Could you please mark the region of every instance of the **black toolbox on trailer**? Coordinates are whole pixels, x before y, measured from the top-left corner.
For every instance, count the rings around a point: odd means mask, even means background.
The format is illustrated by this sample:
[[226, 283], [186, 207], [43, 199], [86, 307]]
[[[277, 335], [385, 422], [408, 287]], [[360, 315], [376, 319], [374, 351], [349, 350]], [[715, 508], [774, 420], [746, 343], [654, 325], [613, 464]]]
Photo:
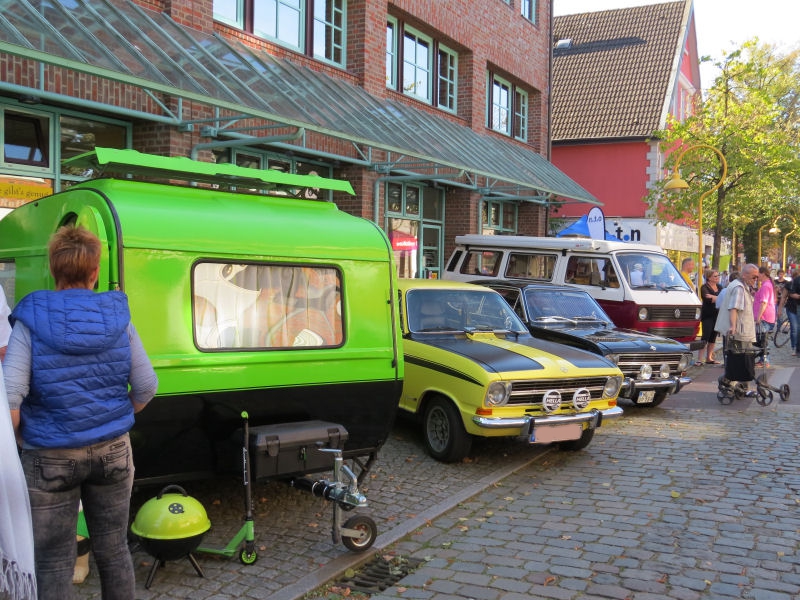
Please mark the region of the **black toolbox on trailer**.
[[249, 451], [251, 459], [252, 476], [257, 479], [279, 476], [294, 475], [333, 470], [334, 465], [334, 454], [320, 451], [319, 448], [342, 449], [348, 438], [348, 431], [340, 424], [317, 420], [311, 420], [253, 427], [249, 428]]

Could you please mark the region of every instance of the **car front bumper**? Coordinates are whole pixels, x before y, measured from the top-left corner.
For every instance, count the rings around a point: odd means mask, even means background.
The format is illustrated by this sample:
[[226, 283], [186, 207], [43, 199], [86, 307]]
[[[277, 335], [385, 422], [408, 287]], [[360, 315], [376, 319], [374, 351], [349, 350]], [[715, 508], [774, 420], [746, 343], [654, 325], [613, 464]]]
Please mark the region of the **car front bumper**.
[[678, 392], [693, 381], [689, 376], [681, 376], [679, 377], [671, 377], [667, 379], [649, 380], [635, 380], [631, 378], [625, 378], [618, 397], [630, 399], [635, 398], [640, 391], [654, 390], [665, 390], [671, 394]]
[[583, 413], [563, 415], [526, 416], [509, 418], [487, 417], [476, 415], [472, 417], [473, 423], [479, 427], [489, 429], [520, 429], [521, 434], [525, 435], [533, 426], [542, 425], [561, 425], [573, 423], [588, 423], [590, 428], [596, 428], [600, 427], [603, 419], [620, 417], [623, 413], [620, 407], [615, 406], [601, 411], [596, 409]]

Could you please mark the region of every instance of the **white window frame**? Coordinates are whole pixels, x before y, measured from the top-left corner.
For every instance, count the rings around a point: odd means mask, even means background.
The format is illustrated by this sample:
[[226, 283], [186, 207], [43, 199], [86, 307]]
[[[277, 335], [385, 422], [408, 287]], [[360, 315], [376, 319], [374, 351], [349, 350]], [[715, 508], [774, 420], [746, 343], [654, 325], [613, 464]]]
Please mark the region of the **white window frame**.
[[[433, 86], [433, 64], [434, 48], [433, 39], [410, 27], [406, 27], [403, 33], [403, 65], [402, 74], [403, 80], [402, 84], [403, 94], [431, 103]], [[427, 55], [424, 60], [418, 55], [421, 47], [427, 47]], [[413, 45], [414, 51], [413, 57], [409, 56], [407, 40]], [[423, 94], [417, 91], [424, 85]]]
[[[341, 67], [346, 67], [347, 27], [347, 0], [213, 0], [213, 19], [245, 31], [245, 14], [247, 10], [252, 11], [252, 34], [302, 53], [315, 59]], [[255, 14], [256, 10], [260, 13], [262, 23], [274, 24], [274, 32], [259, 29]], [[331, 19], [326, 17], [330, 5]], [[314, 14], [309, 25], [309, 13]], [[284, 23], [289, 22], [289, 29]], [[337, 52], [340, 58], [336, 60]]]
[[529, 96], [526, 91], [493, 72], [488, 72], [487, 77], [487, 126], [492, 130], [521, 141], [527, 141], [527, 134], [529, 119]]
[[398, 24], [396, 19], [390, 17], [387, 19], [386, 32], [386, 86], [395, 90], [397, 86], [398, 68]]
[[514, 86], [513, 119], [512, 126], [513, 138], [523, 141], [527, 141], [529, 97], [526, 91]]
[[[313, 54], [314, 58], [342, 66], [346, 65], [347, 0], [314, 0], [313, 38]], [[330, 4], [331, 20], [326, 16]], [[341, 60], [334, 59], [338, 51]], [[322, 54], [317, 53], [317, 48], [322, 48]], [[328, 42], [328, 31], [332, 42]], [[319, 33], [323, 39], [319, 40]]]
[[[438, 107], [453, 113], [457, 113], [458, 77], [458, 54], [443, 44], [439, 44], [437, 55], [437, 72], [438, 82], [436, 103]], [[442, 91], [446, 89], [445, 98], [442, 97]], [[446, 68], [443, 68], [443, 62], [447, 62]]]
[[[494, 74], [490, 74], [489, 88], [490, 92], [489, 103], [490, 128], [495, 131], [506, 135], [511, 136], [512, 112], [512, 103], [513, 85], [506, 80]], [[500, 90], [501, 94], [497, 93]]]
[[520, 0], [521, 13], [523, 17], [535, 24], [537, 22], [538, 0]]

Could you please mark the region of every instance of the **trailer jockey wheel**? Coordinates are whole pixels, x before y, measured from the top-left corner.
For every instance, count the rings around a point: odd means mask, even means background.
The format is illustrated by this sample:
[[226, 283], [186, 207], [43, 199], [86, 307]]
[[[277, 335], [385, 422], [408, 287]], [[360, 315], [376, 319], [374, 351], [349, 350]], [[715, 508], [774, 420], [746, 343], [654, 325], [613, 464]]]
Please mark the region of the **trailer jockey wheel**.
[[377, 526], [373, 519], [367, 516], [361, 515], [357, 515], [348, 519], [344, 525], [344, 529], [352, 529], [361, 532], [361, 537], [352, 537], [342, 534], [342, 544], [349, 550], [355, 552], [363, 552], [372, 546], [377, 536]]

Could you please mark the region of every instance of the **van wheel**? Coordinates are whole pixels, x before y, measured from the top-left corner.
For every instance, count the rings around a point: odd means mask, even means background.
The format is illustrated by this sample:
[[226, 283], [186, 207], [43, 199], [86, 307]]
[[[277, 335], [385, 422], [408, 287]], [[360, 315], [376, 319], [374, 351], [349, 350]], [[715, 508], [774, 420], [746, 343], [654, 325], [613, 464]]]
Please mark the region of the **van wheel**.
[[583, 430], [581, 437], [579, 439], [561, 442], [559, 444], [560, 449], [566, 451], [579, 451], [587, 447], [591, 442], [593, 438], [595, 430], [594, 428], [588, 428]]
[[451, 402], [438, 396], [429, 402], [425, 411], [423, 423], [423, 434], [427, 451], [434, 458], [443, 462], [454, 462], [459, 461], [466, 457], [471, 447], [472, 438], [465, 430], [459, 413]]

